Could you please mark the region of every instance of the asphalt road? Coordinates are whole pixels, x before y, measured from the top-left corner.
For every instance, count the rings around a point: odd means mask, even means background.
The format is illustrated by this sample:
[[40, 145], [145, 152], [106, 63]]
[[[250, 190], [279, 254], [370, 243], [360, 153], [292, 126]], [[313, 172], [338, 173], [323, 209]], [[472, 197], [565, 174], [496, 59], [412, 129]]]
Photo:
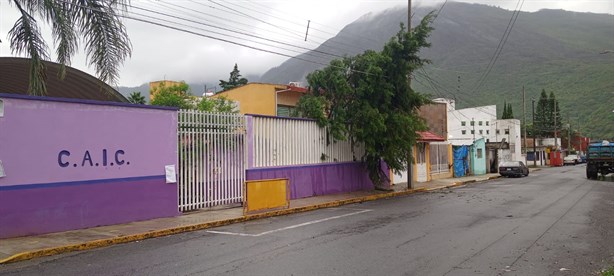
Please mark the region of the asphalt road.
[[523, 178], [500, 179], [444, 191], [418, 194], [261, 220], [104, 248], [49, 257], [0, 266], [0, 274], [5, 275], [596, 275], [601, 269], [614, 265], [614, 182], [611, 177], [596, 182], [584, 178], [584, 165], [579, 166], [543, 169]]

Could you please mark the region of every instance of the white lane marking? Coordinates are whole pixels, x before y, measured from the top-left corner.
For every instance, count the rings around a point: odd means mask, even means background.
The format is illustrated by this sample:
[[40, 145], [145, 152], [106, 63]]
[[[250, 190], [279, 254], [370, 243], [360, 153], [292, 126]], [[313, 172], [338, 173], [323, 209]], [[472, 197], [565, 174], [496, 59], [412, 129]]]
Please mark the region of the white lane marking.
[[337, 219], [350, 216], [368, 212], [372, 211], [374, 210], [368, 209], [342, 215], [335, 216], [311, 221], [281, 228], [263, 232], [258, 234], [251, 234], [231, 232], [217, 231], [205, 231], [209, 233], [220, 234], [239, 236], [257, 237], [277, 232], [296, 228], [309, 225], [318, 223], [330, 220]]

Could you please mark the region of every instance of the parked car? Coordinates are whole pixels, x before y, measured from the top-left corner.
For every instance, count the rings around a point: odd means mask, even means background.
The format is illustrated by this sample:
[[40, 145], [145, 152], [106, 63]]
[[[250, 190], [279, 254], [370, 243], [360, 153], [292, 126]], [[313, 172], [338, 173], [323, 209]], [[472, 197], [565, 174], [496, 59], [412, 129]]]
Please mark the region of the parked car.
[[585, 155], [581, 155], [579, 156], [580, 158], [580, 163], [587, 163], [587, 160]]
[[572, 154], [567, 156], [566, 156], [563, 161], [563, 164], [566, 165], [574, 165], [578, 164], [580, 159], [578, 155]]
[[523, 162], [519, 161], [505, 161], [507, 162], [502, 162], [499, 166], [499, 174], [502, 176], [508, 176], [506, 177], [515, 176], [528, 176], [529, 174], [529, 170], [528, 168]]

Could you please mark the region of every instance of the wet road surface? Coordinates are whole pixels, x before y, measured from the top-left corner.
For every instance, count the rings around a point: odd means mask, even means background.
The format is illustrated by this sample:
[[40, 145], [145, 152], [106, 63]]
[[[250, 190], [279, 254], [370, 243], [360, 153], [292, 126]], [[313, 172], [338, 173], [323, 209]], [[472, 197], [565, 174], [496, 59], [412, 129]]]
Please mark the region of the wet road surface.
[[541, 170], [523, 178], [504, 178], [453, 189], [407, 196], [260, 220], [93, 250], [60, 255], [0, 266], [0, 275], [594, 275], [600, 270], [614, 264], [614, 182], [611, 177], [597, 181], [587, 180], [584, 175], [585, 166], [580, 165]]

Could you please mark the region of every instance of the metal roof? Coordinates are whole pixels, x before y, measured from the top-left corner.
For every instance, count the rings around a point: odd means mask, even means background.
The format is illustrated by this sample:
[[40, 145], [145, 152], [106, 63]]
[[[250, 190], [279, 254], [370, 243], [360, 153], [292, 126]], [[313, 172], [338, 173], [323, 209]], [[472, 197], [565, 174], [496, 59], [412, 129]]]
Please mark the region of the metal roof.
[[[47, 79], [46, 83], [47, 89], [47, 97], [91, 100], [117, 102], [128, 102], [128, 100], [119, 92], [97, 78], [84, 72], [71, 67], [66, 66], [66, 74], [63, 80], [58, 79], [58, 73], [61, 65], [57, 63], [45, 61]], [[0, 93], [27, 95], [29, 83], [30, 59], [25, 58], [7, 57], [0, 57]]]

